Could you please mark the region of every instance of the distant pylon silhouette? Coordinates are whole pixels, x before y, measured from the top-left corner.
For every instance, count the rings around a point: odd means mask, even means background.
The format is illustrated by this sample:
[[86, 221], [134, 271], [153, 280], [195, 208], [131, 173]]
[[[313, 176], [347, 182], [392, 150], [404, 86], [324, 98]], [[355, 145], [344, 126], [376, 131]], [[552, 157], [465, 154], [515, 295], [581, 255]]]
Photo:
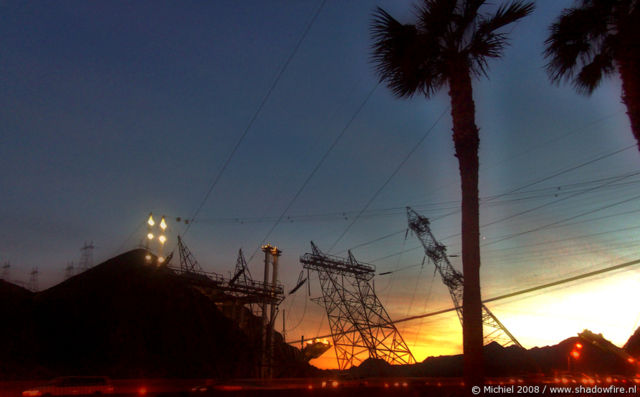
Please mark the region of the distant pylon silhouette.
[[34, 267], [30, 273], [30, 277], [28, 287], [31, 291], [36, 292], [39, 290], [38, 277], [39, 271], [37, 267]]
[[74, 276], [75, 274], [75, 269], [74, 264], [73, 262], [69, 262], [65, 269], [65, 280], [66, 280]]
[[11, 266], [9, 262], [8, 261], [4, 263], [2, 267], [2, 279], [6, 280], [4, 281], [9, 281], [10, 277], [10, 268]]
[[80, 261], [78, 267], [80, 272], [86, 271], [93, 266], [93, 249], [95, 248], [92, 241], [89, 243], [85, 242], [81, 250], [81, 256]]

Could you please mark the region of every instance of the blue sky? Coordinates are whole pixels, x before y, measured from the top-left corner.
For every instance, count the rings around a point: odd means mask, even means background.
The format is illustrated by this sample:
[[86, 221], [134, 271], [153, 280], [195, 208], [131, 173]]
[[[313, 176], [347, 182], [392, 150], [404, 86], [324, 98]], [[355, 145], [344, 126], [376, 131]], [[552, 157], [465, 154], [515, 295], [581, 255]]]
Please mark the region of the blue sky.
[[[412, 21], [411, 1], [169, 2], [0, 2], [0, 262], [11, 262], [11, 279], [25, 282], [32, 267], [38, 266], [42, 288], [61, 282], [66, 264], [78, 260], [83, 242], [94, 241], [96, 263], [136, 246], [145, 236], [143, 224], [149, 212], [168, 215], [171, 245], [185, 228], [174, 220], [192, 216], [321, 4], [318, 15], [184, 239], [205, 269], [227, 274], [233, 267], [238, 247], [250, 257], [339, 134], [348, 128], [267, 240], [283, 249], [281, 279], [290, 288], [300, 272], [298, 257], [308, 250], [311, 239], [327, 251], [429, 128], [431, 133], [374, 200], [367, 212], [332, 249], [336, 253], [396, 231], [396, 235], [353, 250], [357, 258], [374, 263], [380, 272], [413, 267], [377, 279], [376, 285], [393, 318], [451, 306], [448, 294], [437, 278], [431, 287], [432, 264], [420, 270], [422, 255], [419, 249], [377, 260], [419, 245], [414, 236], [404, 237], [407, 222], [402, 208], [409, 204], [431, 218], [447, 213], [458, 207], [459, 183], [446, 90], [431, 98], [396, 99], [378, 82], [370, 62], [369, 22], [377, 4], [405, 23]], [[637, 218], [639, 155], [634, 147], [606, 156], [634, 144], [620, 96], [620, 82], [615, 78], [605, 81], [590, 98], [576, 94], [569, 85], [551, 86], [544, 71], [543, 44], [549, 23], [572, 1], [538, 1], [534, 13], [513, 27], [505, 58], [490, 63], [489, 79], [475, 80], [476, 119], [481, 135], [481, 196], [486, 198], [532, 184], [522, 190], [481, 204], [481, 224], [499, 221], [483, 229], [483, 295], [493, 296], [633, 259]], [[527, 345], [548, 343], [604, 322], [587, 323], [587, 311], [545, 338], [533, 330], [521, 313], [546, 306], [545, 299], [566, 300], [591, 284], [583, 284], [495, 306], [496, 315], [519, 331]], [[328, 333], [321, 309], [299, 293], [283, 302], [291, 322], [290, 337]], [[421, 352], [456, 352], [460, 345], [455, 336], [444, 350], [433, 350], [421, 324], [403, 328]], [[455, 214], [433, 222], [434, 235], [443, 238], [459, 233], [459, 216]], [[622, 329], [612, 340], [620, 344], [638, 323], [635, 312], [624, 322], [600, 327], [600, 332]], [[437, 328], [456, 329], [456, 318], [425, 321]], [[459, 253], [459, 236], [443, 240], [451, 253]], [[536, 184], [531, 183], [593, 160], [588, 164]], [[616, 277], [597, 280], [599, 286], [616, 285]], [[260, 274], [258, 256], [250, 264], [254, 274]], [[497, 242], [500, 238], [538, 228], [542, 229]], [[624, 279], [638, 276], [634, 270], [618, 275]], [[317, 280], [312, 280], [312, 294], [320, 294]]]

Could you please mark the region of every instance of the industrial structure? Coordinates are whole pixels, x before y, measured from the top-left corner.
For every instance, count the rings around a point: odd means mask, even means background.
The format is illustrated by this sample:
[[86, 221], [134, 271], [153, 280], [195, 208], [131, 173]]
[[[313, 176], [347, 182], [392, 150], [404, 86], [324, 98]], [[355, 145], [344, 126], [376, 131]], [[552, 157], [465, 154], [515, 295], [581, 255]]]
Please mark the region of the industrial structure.
[[358, 364], [367, 358], [382, 359], [391, 364], [413, 364], [417, 362], [377, 296], [372, 285], [375, 269], [372, 265], [359, 263], [349, 250], [347, 259], [324, 254], [311, 242], [312, 252], [305, 254], [299, 259], [305, 270], [318, 272], [323, 297], [312, 299], [323, 306], [326, 310], [338, 363], [338, 367], [342, 370]]
[[[429, 220], [412, 209], [407, 207], [408, 226], [414, 233], [422, 244], [426, 255], [434, 264], [442, 279], [443, 283], [447, 286], [455, 308], [460, 321], [462, 324], [463, 317], [462, 302], [464, 278], [462, 273], [457, 270], [451, 265], [446, 252], [446, 247], [438, 242], [431, 232]], [[485, 346], [494, 340], [503, 346], [516, 345], [522, 347], [518, 341], [486, 306], [482, 303], [482, 319], [484, 327], [483, 337]]]
[[[265, 254], [265, 270], [263, 282], [252, 280], [242, 250], [239, 250], [233, 276], [229, 278], [214, 272], [205, 272], [179, 235], [177, 247], [179, 262], [178, 266], [172, 265], [173, 252], [162, 261], [157, 258], [159, 265], [165, 266], [170, 269], [179, 277], [200, 290], [216, 303], [226, 315], [230, 317], [242, 328], [246, 327], [248, 319], [247, 312], [260, 317], [261, 326], [260, 330], [261, 350], [260, 362], [256, 371], [256, 375], [263, 378], [270, 378], [273, 374], [272, 370], [274, 354], [274, 327], [279, 305], [284, 298], [283, 286], [278, 282], [278, 259], [282, 252], [276, 247], [267, 244], [261, 248]], [[149, 253], [147, 260], [152, 263], [152, 257]]]

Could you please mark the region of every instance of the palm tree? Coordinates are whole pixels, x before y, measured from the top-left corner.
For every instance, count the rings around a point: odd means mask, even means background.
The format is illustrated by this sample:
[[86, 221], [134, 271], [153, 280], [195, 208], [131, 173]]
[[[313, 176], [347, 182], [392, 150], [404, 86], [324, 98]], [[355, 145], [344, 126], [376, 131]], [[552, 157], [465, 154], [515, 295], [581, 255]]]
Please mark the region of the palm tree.
[[373, 42], [373, 58], [380, 81], [385, 83], [397, 97], [410, 97], [422, 93], [427, 99], [447, 84], [450, 99], [455, 155], [458, 159], [462, 194], [462, 256], [464, 279], [463, 306], [463, 343], [465, 380], [467, 387], [482, 382], [482, 351], [483, 341], [482, 318], [479, 272], [480, 264], [478, 182], [478, 154], [479, 140], [478, 129], [475, 123], [475, 107], [472, 95], [472, 78], [486, 76], [489, 58], [500, 58], [507, 43], [506, 34], [499, 32], [502, 28], [530, 14], [534, 8], [533, 2], [515, 1], [497, 8], [490, 14], [479, 13], [486, 0], [424, 0], [416, 8], [417, 21], [413, 24], [401, 24], [384, 10], [378, 7], [373, 16], [371, 31]]
[[545, 56], [549, 59], [547, 70], [552, 82], [558, 83], [564, 80], [571, 80], [578, 92], [590, 95], [599, 84], [603, 77], [618, 72], [622, 80], [622, 101], [626, 105], [631, 124], [632, 132], [636, 139], [640, 151], [640, 2], [636, 0], [580, 0], [580, 6], [566, 9], [551, 26], [549, 36], [546, 42]]

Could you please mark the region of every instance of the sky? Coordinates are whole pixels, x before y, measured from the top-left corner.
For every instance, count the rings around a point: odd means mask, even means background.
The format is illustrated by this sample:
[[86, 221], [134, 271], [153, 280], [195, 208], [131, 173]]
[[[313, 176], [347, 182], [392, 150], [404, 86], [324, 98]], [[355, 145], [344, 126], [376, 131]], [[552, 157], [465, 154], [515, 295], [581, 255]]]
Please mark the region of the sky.
[[[415, 236], [406, 233], [406, 205], [433, 219], [432, 232], [448, 248], [453, 266], [460, 269], [459, 175], [451, 137], [452, 126], [446, 89], [431, 98], [396, 99], [375, 77], [369, 29], [374, 8], [379, 5], [402, 22], [413, 22], [412, 1], [192, 1], [28, 2], [1, 0], [0, 13], [0, 263], [10, 263], [10, 281], [27, 284], [31, 269], [38, 267], [40, 290], [62, 282], [67, 264], [79, 262], [82, 244], [93, 241], [95, 264], [140, 245], [146, 234], [145, 222], [150, 212], [167, 218], [169, 229], [166, 255], [180, 233], [204, 270], [229, 275], [242, 247], [254, 276], [261, 275], [259, 245], [266, 241], [282, 249], [280, 276], [287, 291], [294, 286], [301, 270], [299, 257], [310, 250], [310, 240], [331, 254], [344, 255], [349, 248], [358, 259], [377, 267], [374, 287], [393, 320], [453, 306], [431, 262], [421, 265], [424, 254]], [[551, 85], [544, 70], [543, 45], [551, 21], [574, 2], [542, 0], [532, 15], [507, 29], [512, 40], [502, 59], [489, 62], [489, 77], [473, 81], [477, 125], [480, 129], [481, 275], [483, 296], [488, 298], [637, 259], [640, 159], [620, 97], [620, 80], [606, 79], [590, 98], [576, 93], [570, 85]], [[630, 303], [640, 301], [638, 267], [633, 267], [487, 305], [525, 347], [552, 345], [587, 328], [621, 346], [640, 323], [640, 312]], [[456, 314], [452, 313], [398, 324], [399, 330], [419, 361], [430, 355], [461, 353], [461, 330]], [[288, 341], [331, 333], [322, 307], [310, 301], [305, 287], [283, 301]], [[331, 351], [311, 363], [327, 368], [337, 366]], [[310, 278], [311, 298], [322, 294], [316, 275]], [[181, 220], [197, 216], [187, 231]]]

